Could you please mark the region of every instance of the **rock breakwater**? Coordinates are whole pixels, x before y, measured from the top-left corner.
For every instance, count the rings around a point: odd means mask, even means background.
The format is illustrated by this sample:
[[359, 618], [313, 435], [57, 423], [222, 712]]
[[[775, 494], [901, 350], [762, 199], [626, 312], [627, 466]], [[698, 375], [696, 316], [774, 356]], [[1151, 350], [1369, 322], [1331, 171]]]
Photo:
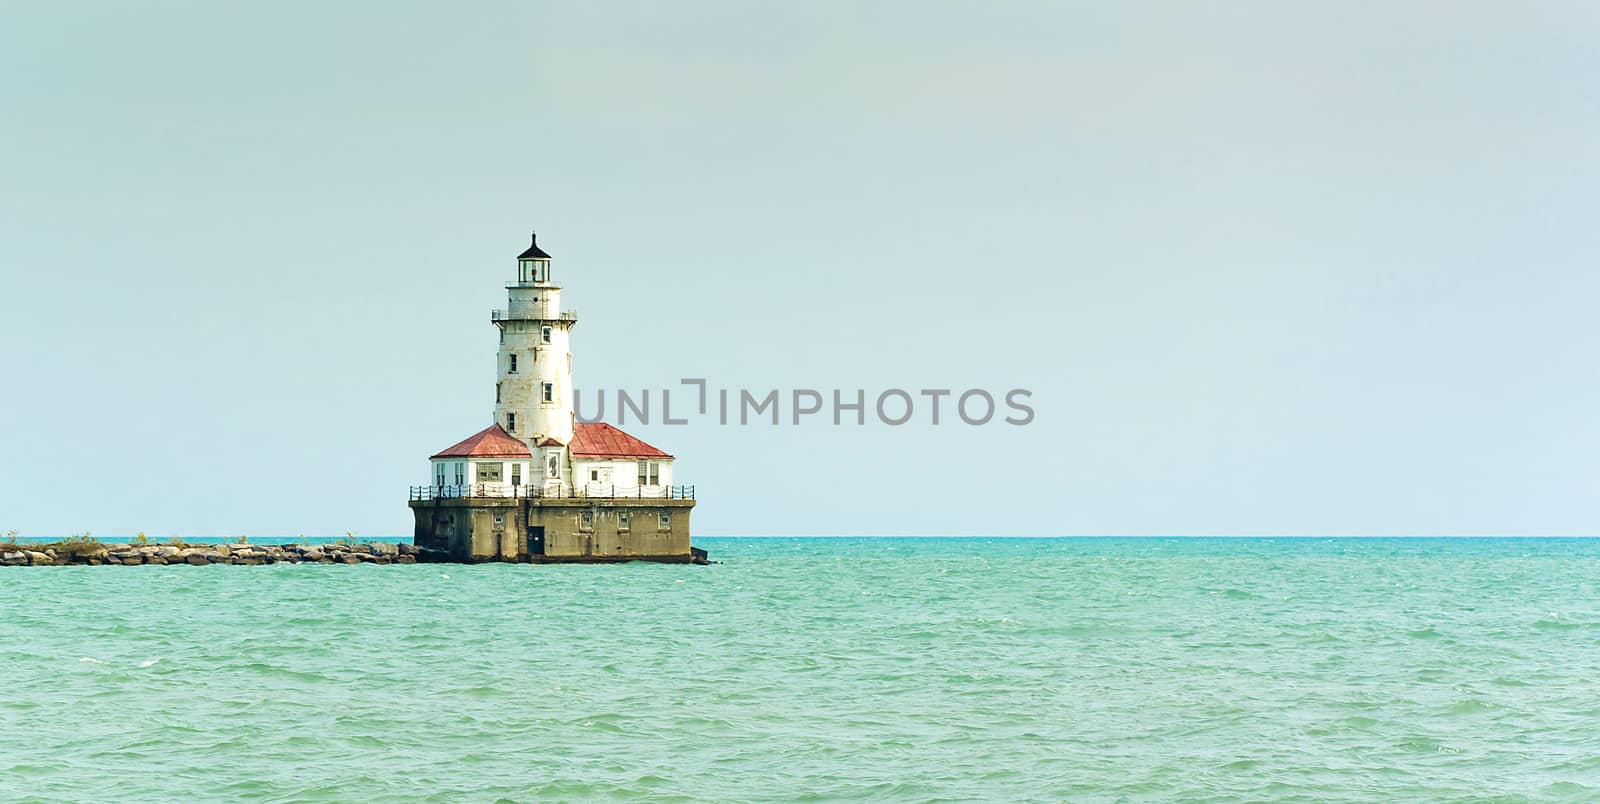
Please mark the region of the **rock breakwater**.
[[424, 551], [409, 544], [381, 543], [356, 543], [263, 545], [241, 543], [219, 544], [124, 544], [74, 541], [53, 543], [0, 543], [0, 566], [127, 565], [208, 565], [212, 564], [255, 565], [287, 563], [358, 564], [411, 564], [429, 560]]

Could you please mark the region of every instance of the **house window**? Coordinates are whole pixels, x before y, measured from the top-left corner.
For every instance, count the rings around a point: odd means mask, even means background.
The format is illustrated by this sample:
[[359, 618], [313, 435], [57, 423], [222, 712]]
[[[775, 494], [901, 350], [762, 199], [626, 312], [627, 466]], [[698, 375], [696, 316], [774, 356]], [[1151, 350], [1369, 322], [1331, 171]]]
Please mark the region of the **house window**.
[[548, 455], [547, 460], [547, 474], [548, 478], [558, 480], [560, 479], [560, 464], [559, 455], [553, 453]]
[[508, 355], [509, 360], [508, 373], [517, 373], [518, 357], [515, 353]]
[[511, 482], [513, 486], [518, 486], [522, 485], [522, 464], [518, 463], [513, 463], [511, 466]]
[[664, 511], [659, 513], [658, 518], [659, 522], [658, 527], [661, 530], [671, 530], [671, 513]]
[[552, 343], [552, 328], [549, 326], [543, 326], [541, 332], [541, 338], [544, 343]]
[[513, 412], [507, 412], [507, 425], [506, 429], [510, 432], [515, 432], [516, 428], [516, 414]]
[[455, 467], [455, 484], [459, 486], [464, 485], [466, 481], [465, 476], [466, 470], [466, 466], [465, 462], [456, 462]]
[[579, 513], [579, 529], [582, 531], [592, 531], [594, 523], [594, 513], [591, 511], [583, 511]]
[[590, 469], [590, 482], [600, 482], [600, 471], [597, 469]]
[[547, 382], [542, 384], [542, 398], [544, 403], [550, 403], [554, 401], [554, 384]]
[[445, 464], [441, 463], [437, 463], [435, 466], [435, 485], [441, 487], [445, 486], [446, 474]]
[[660, 476], [659, 474], [660, 466], [659, 462], [639, 460], [638, 462], [638, 485], [643, 486], [658, 485], [660, 481]]
[[482, 483], [498, 483], [502, 481], [503, 477], [503, 464], [499, 463], [478, 463], [476, 475], [477, 482]]
[[631, 524], [631, 512], [627, 511], [621, 511], [617, 513], [618, 531], [626, 531], [630, 530]]

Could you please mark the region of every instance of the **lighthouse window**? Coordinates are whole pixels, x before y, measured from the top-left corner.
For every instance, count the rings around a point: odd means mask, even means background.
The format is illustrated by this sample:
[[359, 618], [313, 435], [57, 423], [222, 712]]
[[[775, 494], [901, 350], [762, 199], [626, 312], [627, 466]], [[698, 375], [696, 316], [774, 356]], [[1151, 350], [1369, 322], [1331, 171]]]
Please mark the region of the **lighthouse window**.
[[516, 430], [516, 414], [513, 412], [507, 412], [507, 423], [506, 430], [513, 432]]
[[502, 385], [499, 383], [497, 383], [496, 388], [496, 404], [500, 404], [502, 400]]
[[638, 484], [642, 486], [653, 485], [659, 484], [659, 462], [645, 461], [638, 461]]
[[620, 511], [617, 515], [617, 526], [619, 531], [626, 531], [630, 530], [631, 522], [631, 512], [627, 511]]
[[465, 468], [466, 464], [463, 462], [455, 462], [455, 481], [456, 485], [465, 485]]
[[659, 529], [664, 530], [670, 530], [671, 526], [671, 513], [664, 511], [659, 513]]
[[579, 529], [583, 531], [588, 531], [593, 529], [594, 515], [592, 511], [584, 511], [579, 513]]
[[446, 473], [445, 466], [442, 462], [435, 464], [435, 485], [441, 487], [445, 486]]
[[549, 403], [554, 401], [554, 388], [553, 383], [542, 383], [542, 397], [544, 402]]
[[517, 373], [517, 366], [518, 358], [516, 354], [511, 354], [508, 356], [509, 360], [508, 373]]
[[541, 338], [544, 343], [551, 343], [552, 339], [552, 328], [548, 326], [543, 326], [541, 333]]

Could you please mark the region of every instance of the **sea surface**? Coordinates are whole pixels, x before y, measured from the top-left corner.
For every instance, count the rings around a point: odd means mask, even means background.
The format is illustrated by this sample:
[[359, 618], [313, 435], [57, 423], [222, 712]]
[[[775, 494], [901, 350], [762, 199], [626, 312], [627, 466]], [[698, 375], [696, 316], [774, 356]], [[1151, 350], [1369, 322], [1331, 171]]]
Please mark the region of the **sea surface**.
[[1600, 539], [703, 538], [719, 566], [335, 565], [0, 568], [0, 801], [90, 801], [1031, 800], [1383, 801], [1600, 800]]

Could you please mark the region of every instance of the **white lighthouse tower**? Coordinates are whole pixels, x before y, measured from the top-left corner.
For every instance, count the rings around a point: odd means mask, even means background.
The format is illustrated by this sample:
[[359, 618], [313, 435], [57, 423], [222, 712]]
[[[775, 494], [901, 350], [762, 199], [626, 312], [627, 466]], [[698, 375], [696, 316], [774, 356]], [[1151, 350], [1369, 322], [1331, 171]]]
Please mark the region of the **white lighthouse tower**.
[[564, 445], [571, 443], [575, 424], [570, 333], [577, 320], [576, 312], [560, 310], [560, 287], [551, 276], [551, 256], [538, 247], [535, 234], [529, 247], [518, 256], [516, 281], [507, 283], [508, 307], [491, 312], [491, 319], [500, 329], [495, 421], [512, 436], [529, 445], [536, 455], [541, 444]]

